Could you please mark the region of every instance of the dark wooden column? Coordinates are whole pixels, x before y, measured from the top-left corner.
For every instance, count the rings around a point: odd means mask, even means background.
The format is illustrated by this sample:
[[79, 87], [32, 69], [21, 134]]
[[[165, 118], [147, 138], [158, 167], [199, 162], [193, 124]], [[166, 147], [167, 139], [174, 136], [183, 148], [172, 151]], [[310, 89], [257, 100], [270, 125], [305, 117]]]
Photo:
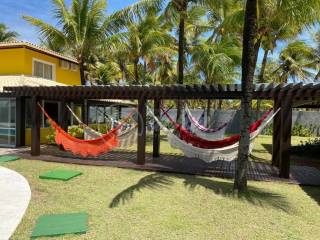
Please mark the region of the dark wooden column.
[[[159, 157], [160, 155], [160, 127], [156, 121], [154, 121], [153, 138], [153, 157]], [[159, 120], [160, 118], [160, 99], [155, 99], [154, 102], [154, 114]]]
[[23, 97], [20, 97], [16, 98], [16, 146], [18, 147], [25, 146], [25, 115], [26, 117], [25, 108], [25, 98]]
[[122, 117], [122, 107], [120, 106], [116, 107], [118, 108], [118, 119], [120, 120]]
[[[281, 111], [274, 117], [273, 122], [273, 129], [272, 148], [272, 165], [275, 166], [279, 167], [280, 159], [280, 153], [281, 133]], [[274, 111], [277, 111], [281, 106], [281, 102], [279, 98], [275, 98], [274, 101]]]
[[34, 156], [39, 156], [40, 154], [40, 110], [38, 106], [38, 102], [40, 102], [40, 99], [35, 96], [33, 96], [31, 101], [32, 111], [32, 118], [31, 137], [31, 155]]
[[279, 172], [280, 170], [279, 176], [285, 178], [289, 178], [290, 172], [290, 154], [289, 150], [291, 146], [291, 139], [292, 117], [292, 95], [288, 95], [284, 98], [282, 98], [281, 103], [281, 133], [280, 154], [280, 159]]
[[82, 123], [88, 124], [88, 114], [89, 116], [88, 111], [89, 111], [88, 106], [88, 102], [86, 98], [84, 101], [83, 99], [83, 102], [81, 110], [82, 119], [80, 119], [84, 122]]
[[68, 130], [68, 111], [66, 105], [67, 105], [67, 101], [66, 100], [62, 100], [60, 103], [59, 114], [59, 121], [60, 127], [66, 131]]
[[138, 125], [138, 137], [137, 156], [137, 163], [143, 165], [145, 164], [146, 152], [146, 98], [143, 96], [141, 96], [138, 101], [138, 112], [139, 116]]

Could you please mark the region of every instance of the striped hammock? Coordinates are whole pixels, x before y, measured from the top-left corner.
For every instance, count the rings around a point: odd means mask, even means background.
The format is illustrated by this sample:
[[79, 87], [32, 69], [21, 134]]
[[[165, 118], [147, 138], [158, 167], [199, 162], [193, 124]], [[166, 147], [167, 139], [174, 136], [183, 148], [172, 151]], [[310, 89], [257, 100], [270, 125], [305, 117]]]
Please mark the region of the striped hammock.
[[207, 140], [218, 140], [223, 139], [228, 125], [233, 117], [227, 122], [218, 127], [213, 129], [204, 127], [204, 126], [199, 123], [192, 115], [190, 110], [186, 105], [185, 107], [185, 111], [191, 123], [191, 126], [190, 131], [194, 133], [197, 136]]
[[[155, 116], [150, 108], [148, 108], [149, 113], [155, 120], [163, 131], [167, 134], [169, 143], [170, 143], [171, 147], [176, 148], [182, 151], [186, 157], [197, 158], [209, 163], [218, 160], [231, 161], [237, 159], [238, 153], [239, 139], [235, 142], [225, 146], [211, 149], [198, 147], [191, 144], [180, 138], [162, 124], [162, 122]], [[256, 129], [250, 133], [250, 140], [249, 153], [251, 153], [253, 148], [253, 143], [256, 138], [270, 123], [274, 117], [279, 111], [279, 109], [275, 112], [269, 112], [266, 118], [264, 118], [260, 125]]]

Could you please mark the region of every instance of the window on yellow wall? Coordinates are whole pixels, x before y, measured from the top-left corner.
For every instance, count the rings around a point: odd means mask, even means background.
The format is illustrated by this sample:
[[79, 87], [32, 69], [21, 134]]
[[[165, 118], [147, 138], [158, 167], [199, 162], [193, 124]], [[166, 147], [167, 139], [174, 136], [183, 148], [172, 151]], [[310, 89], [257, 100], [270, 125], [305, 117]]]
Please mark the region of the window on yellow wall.
[[33, 76], [39, 77], [51, 80], [54, 80], [54, 64], [48, 63], [40, 60], [34, 59], [33, 60]]

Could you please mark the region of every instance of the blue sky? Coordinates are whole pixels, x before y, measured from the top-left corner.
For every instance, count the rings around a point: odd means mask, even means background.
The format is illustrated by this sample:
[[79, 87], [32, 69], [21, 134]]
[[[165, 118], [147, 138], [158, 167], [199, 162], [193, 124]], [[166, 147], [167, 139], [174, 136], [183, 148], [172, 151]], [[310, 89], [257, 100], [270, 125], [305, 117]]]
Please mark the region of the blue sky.
[[[52, 4], [50, 0], [0, 0], [0, 22], [6, 24], [10, 29], [15, 31], [20, 34], [19, 40], [24, 40], [35, 43], [38, 43], [38, 35], [36, 29], [22, 19], [22, 15], [29, 15], [46, 21], [50, 23], [55, 23], [54, 19], [52, 19], [51, 14], [52, 8]], [[107, 13], [111, 13], [135, 2], [138, 0], [108, 0]], [[70, 0], [66, 0], [66, 4], [72, 1]]]
[[[22, 19], [22, 15], [29, 15], [46, 21], [50, 23], [55, 24], [55, 20], [50, 16], [52, 16], [51, 12], [53, 8], [52, 5], [51, 0], [0, 0], [0, 23], [4, 23], [12, 30], [17, 31], [20, 35], [19, 40], [23, 40], [28, 41], [34, 43], [38, 43], [38, 34], [35, 28]], [[107, 0], [108, 5], [106, 10], [108, 14], [121, 9], [139, 0]], [[312, 32], [315, 32], [315, 29], [311, 29], [311, 34], [306, 32], [301, 35], [300, 38], [310, 44], [315, 44], [312, 40]], [[283, 48], [287, 43], [279, 43], [278, 46], [273, 55], [274, 58], [276, 58], [281, 48]], [[259, 63], [261, 60], [262, 54], [262, 50], [259, 55]], [[65, 0], [68, 5], [72, 0]], [[319, 29], [319, 25], [315, 28]]]

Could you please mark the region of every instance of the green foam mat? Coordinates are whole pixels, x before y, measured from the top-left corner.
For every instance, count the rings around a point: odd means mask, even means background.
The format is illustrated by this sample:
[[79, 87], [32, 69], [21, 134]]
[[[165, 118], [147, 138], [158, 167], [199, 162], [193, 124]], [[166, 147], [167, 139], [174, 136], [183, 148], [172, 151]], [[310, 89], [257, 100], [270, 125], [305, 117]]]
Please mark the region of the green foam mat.
[[34, 229], [31, 236], [32, 238], [41, 237], [49, 237], [62, 235], [69, 234], [83, 234], [87, 232], [88, 217], [88, 213], [73, 213], [69, 214], [64, 214], [44, 215], [40, 216], [37, 221]]
[[40, 175], [39, 178], [41, 179], [56, 180], [60, 180], [67, 181], [82, 174], [83, 173], [78, 171], [72, 170], [54, 170], [50, 171]]
[[4, 156], [0, 156], [0, 163], [3, 162], [7, 162], [19, 160], [20, 158], [19, 156], [9, 155], [2, 155]]

